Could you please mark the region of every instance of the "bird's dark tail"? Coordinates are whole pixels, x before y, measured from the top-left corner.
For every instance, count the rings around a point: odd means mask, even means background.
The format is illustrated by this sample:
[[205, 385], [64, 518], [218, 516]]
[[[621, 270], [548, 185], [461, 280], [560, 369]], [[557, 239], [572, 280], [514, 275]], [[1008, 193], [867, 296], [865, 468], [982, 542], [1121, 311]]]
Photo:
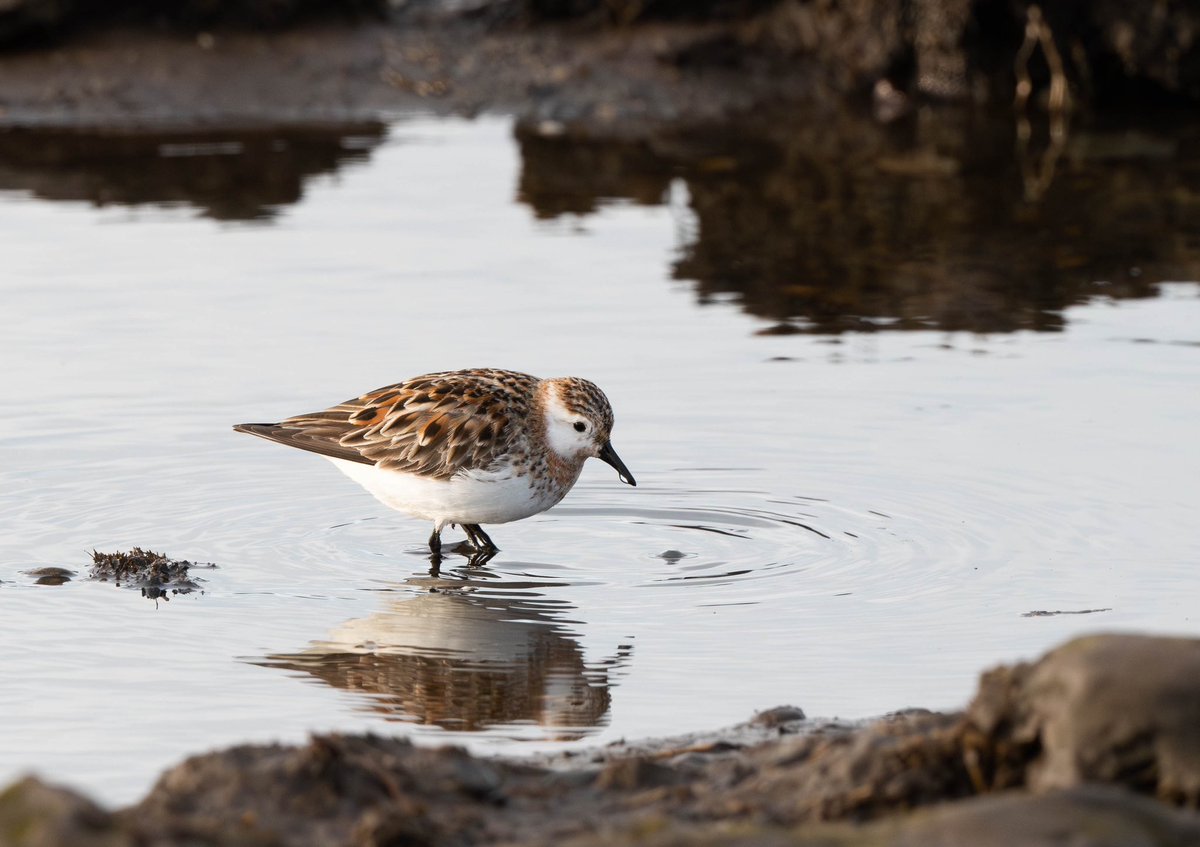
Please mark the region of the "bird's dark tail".
[[277, 441], [280, 440], [279, 431], [283, 428], [277, 423], [245, 423], [232, 426], [235, 431], [247, 433], [268, 439]]

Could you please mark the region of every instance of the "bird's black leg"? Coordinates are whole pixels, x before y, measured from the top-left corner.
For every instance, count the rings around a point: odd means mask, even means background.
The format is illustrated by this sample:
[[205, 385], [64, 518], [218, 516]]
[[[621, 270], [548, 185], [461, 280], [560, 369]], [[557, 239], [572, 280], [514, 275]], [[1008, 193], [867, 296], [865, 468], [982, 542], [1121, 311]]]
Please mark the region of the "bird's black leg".
[[463, 524], [463, 528], [472, 544], [479, 552], [495, 552], [499, 549], [490, 538], [478, 524]]
[[429, 539], [428, 543], [431, 553], [436, 554], [440, 554], [441, 550], [440, 528], [435, 527]]
[[467, 534], [474, 551], [469, 558], [469, 567], [482, 567], [497, 554], [498, 549], [488, 536], [479, 525], [464, 525], [463, 527]]

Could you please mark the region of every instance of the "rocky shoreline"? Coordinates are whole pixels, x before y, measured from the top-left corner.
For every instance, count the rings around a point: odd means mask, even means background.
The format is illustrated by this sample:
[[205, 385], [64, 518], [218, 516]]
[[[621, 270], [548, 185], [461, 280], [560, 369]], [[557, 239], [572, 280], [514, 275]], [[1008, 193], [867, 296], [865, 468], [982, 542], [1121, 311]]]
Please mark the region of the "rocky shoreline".
[[853, 103], [873, 105], [877, 118], [890, 122], [921, 102], [1040, 103], [1060, 112], [1079, 102], [1098, 108], [1193, 103], [1200, 93], [1200, 11], [1181, 3], [1160, 14], [1126, 4], [1010, 3], [957, 0], [860, 0], [835, 5], [782, 0], [682, 4], [665, 0], [416, 0], [346, 4], [310, 2], [191, 2], [165, 12], [158, 4], [122, 4], [122, 11], [83, 1], [15, 0], [0, 7], [0, 126], [219, 125], [373, 120], [415, 109], [444, 114], [510, 113], [551, 133], [567, 129], [608, 137], [638, 137], [665, 126], [735, 121], [764, 106], [793, 105], [839, 110]]
[[455, 748], [430, 749], [385, 736], [321, 735], [302, 746], [247, 745], [194, 757], [167, 771], [141, 803], [111, 813], [73, 792], [28, 777], [0, 793], [0, 845], [345, 845], [620, 844], [653, 845], [1054, 845], [1192, 845], [1200, 835], [1200, 640], [1100, 634], [1073, 640], [1033, 662], [998, 668], [983, 674], [975, 699], [963, 712], [946, 714], [912, 710], [858, 726], [809, 720], [796, 708], [773, 709], [729, 730], [528, 761], [478, 758]]

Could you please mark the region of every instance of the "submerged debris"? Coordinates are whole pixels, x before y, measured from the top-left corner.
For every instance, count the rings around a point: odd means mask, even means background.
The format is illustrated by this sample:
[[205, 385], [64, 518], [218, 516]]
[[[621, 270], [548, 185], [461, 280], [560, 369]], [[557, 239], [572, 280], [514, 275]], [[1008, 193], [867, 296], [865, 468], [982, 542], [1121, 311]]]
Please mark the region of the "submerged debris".
[[168, 595], [187, 593], [200, 589], [198, 578], [191, 577], [188, 570], [195, 567], [214, 568], [213, 564], [199, 564], [184, 560], [172, 560], [159, 553], [136, 547], [127, 552], [103, 553], [93, 550], [92, 555], [93, 562], [89, 575], [92, 580], [111, 581], [120, 586], [140, 588], [143, 595], [153, 599], [169, 599]]
[[1045, 610], [1036, 610], [1028, 612], [1022, 614], [1022, 617], [1030, 618], [1035, 617], [1048, 617], [1064, 615], [1078, 615], [1091, 614], [1111, 611], [1111, 608], [1096, 608], [1094, 609], [1070, 610], [1055, 610], [1051, 611]]
[[77, 572], [61, 567], [49, 566], [23, 571], [24, 574], [35, 578], [35, 584], [42, 585], [60, 585], [70, 581], [75, 576]]

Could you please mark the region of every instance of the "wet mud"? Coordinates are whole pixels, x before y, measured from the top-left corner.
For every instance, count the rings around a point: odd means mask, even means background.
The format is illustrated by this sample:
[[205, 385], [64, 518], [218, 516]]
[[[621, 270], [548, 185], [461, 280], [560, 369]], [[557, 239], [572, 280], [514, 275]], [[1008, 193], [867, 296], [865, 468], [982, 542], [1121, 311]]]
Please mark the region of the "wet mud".
[[1088, 833], [1088, 844], [1186, 845], [1200, 835], [1200, 641], [1132, 636], [1094, 636], [1073, 640], [1036, 661], [984, 673], [974, 701], [961, 713], [906, 712], [857, 726], [809, 720], [795, 706], [772, 710], [729, 730], [641, 744], [620, 744], [578, 755], [522, 761], [475, 758], [455, 748], [429, 749], [384, 736], [321, 735], [302, 746], [247, 745], [192, 758], [165, 773], [144, 800], [129, 808], [109, 813], [76, 794], [28, 779], [0, 793], [0, 843], [286, 845], [475, 844], [958, 844], [1058, 844], [1064, 832]]

